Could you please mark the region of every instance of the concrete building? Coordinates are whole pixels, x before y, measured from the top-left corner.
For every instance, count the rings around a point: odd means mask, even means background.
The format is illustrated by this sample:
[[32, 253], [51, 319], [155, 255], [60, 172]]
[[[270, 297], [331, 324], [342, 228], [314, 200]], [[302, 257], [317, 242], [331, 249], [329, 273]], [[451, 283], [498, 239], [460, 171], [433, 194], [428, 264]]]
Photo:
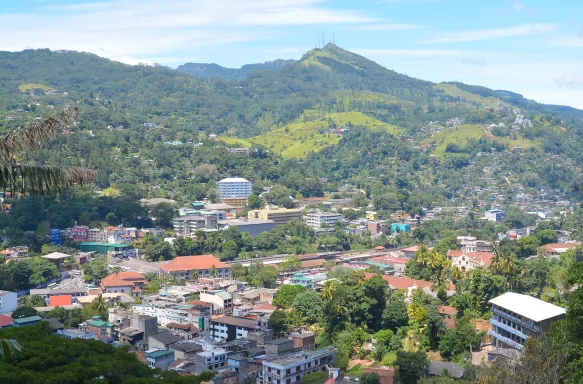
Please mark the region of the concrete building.
[[173, 350], [167, 349], [154, 348], [146, 351], [145, 354], [147, 363], [149, 367], [153, 369], [157, 368], [164, 371], [168, 369], [175, 359], [174, 352]]
[[331, 231], [337, 221], [342, 221], [343, 219], [342, 215], [336, 213], [324, 212], [312, 211], [304, 214], [304, 220], [308, 226], [309, 226], [317, 230], [316, 231], [324, 229]]
[[315, 287], [315, 283], [313, 278], [302, 273], [296, 273], [290, 278], [290, 283], [294, 285], [299, 285], [304, 287], [308, 290], [313, 290]]
[[231, 316], [224, 316], [212, 319], [211, 320], [211, 327], [212, 337], [216, 340], [223, 340], [228, 341], [246, 339], [249, 332], [259, 330], [258, 321], [253, 319], [235, 317]]
[[150, 335], [147, 340], [148, 340], [148, 348], [152, 348], [165, 349], [169, 348], [170, 345], [178, 342], [182, 340], [182, 338], [168, 331], [163, 331], [156, 334]]
[[232, 313], [233, 307], [233, 299], [231, 294], [225, 291], [221, 290], [213, 290], [209, 291], [200, 293], [200, 300], [209, 303], [213, 304], [213, 315], [219, 315]]
[[268, 205], [263, 209], [252, 210], [248, 212], [248, 218], [251, 219], [272, 220], [274, 222], [276, 227], [281, 226], [292, 220], [301, 219], [302, 215], [302, 211], [298, 209], [293, 209], [281, 208], [274, 206]]
[[198, 231], [207, 228], [206, 224], [207, 220], [201, 216], [188, 215], [190, 216], [186, 216], [175, 218], [172, 222], [174, 231], [177, 236], [191, 237]]
[[199, 374], [203, 372], [214, 372], [227, 369], [227, 362], [229, 353], [227, 350], [220, 348], [213, 348], [196, 354], [196, 374]]
[[168, 263], [160, 265], [161, 273], [174, 276], [177, 280], [189, 280], [193, 278], [193, 270], [197, 270], [198, 278], [208, 278], [229, 279], [231, 275], [231, 267], [215, 258], [214, 256], [209, 254], [210, 255], [187, 256], [177, 257]]
[[511, 348], [522, 350], [526, 341], [530, 337], [534, 337], [549, 330], [553, 322], [564, 318], [566, 313], [565, 309], [543, 301], [530, 296], [508, 292], [489, 301], [492, 306], [492, 317], [490, 321], [492, 325], [492, 329], [489, 333], [495, 346], [503, 348]]
[[275, 228], [275, 222], [271, 220], [252, 219], [246, 218], [243, 218], [235, 220], [218, 221], [218, 229], [226, 229], [231, 227], [237, 228], [240, 232], [244, 232], [248, 233], [252, 236], [256, 236], [261, 233], [269, 231]]
[[245, 206], [246, 200], [252, 193], [252, 184], [250, 181], [243, 178], [227, 178], [219, 181], [217, 184], [217, 191], [219, 200], [228, 204], [236, 206]]
[[493, 222], [498, 223], [502, 222], [505, 218], [506, 216], [506, 212], [500, 209], [492, 209], [485, 212], [485, 219], [486, 219]]
[[18, 305], [17, 298], [17, 293], [15, 292], [0, 290], [0, 314], [8, 313], [12, 312], [16, 309]]
[[30, 289], [30, 295], [37, 295], [42, 297], [48, 305], [50, 302], [50, 298], [56, 296], [68, 296], [70, 295], [72, 299], [72, 303], [77, 303], [79, 298], [82, 297], [87, 296], [87, 288], [84, 287], [80, 288], [75, 288], [51, 289], [47, 288], [41, 289]]
[[59, 271], [63, 271], [64, 269], [64, 264], [66, 260], [72, 261], [73, 259], [71, 255], [66, 254], [58, 252], [54, 252], [49, 254], [42, 256], [41, 257], [46, 259], [55, 265]]
[[265, 342], [265, 350], [268, 356], [279, 356], [288, 353], [292, 352], [294, 348], [294, 342], [292, 339], [284, 338], [278, 338], [280, 339], [271, 340]]
[[311, 351], [315, 350], [315, 334], [310, 332], [302, 333], [295, 332], [290, 334], [290, 336], [293, 342], [293, 349], [299, 349], [305, 351]]
[[326, 366], [331, 363], [338, 350], [333, 347], [326, 347], [321, 349], [313, 351], [304, 351], [290, 354], [272, 359], [267, 359], [263, 361], [263, 369], [257, 380], [257, 384], [290, 384], [299, 383], [302, 376], [307, 374], [326, 370]]

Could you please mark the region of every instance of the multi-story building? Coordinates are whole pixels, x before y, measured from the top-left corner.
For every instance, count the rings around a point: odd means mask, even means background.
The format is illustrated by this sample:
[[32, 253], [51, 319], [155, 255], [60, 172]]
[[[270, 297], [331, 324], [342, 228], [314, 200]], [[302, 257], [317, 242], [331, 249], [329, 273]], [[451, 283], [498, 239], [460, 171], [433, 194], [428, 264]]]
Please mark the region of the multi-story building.
[[227, 369], [227, 360], [229, 353], [227, 350], [220, 348], [215, 348], [203, 351], [196, 354], [196, 374], [199, 374], [203, 372], [214, 372]]
[[190, 306], [186, 305], [177, 305], [169, 303], [165, 305], [143, 304], [136, 304], [132, 306], [132, 311], [144, 315], [156, 317], [158, 322], [161, 326], [165, 326], [169, 323], [186, 324], [190, 322], [189, 317], [189, 312]]
[[70, 233], [71, 239], [74, 242], [83, 242], [87, 241], [88, 237], [88, 235], [89, 227], [85, 226], [73, 226]]
[[250, 181], [243, 178], [227, 178], [218, 182], [217, 185], [218, 199], [228, 204], [238, 206], [244, 206], [248, 197], [252, 194], [252, 184]]
[[336, 213], [326, 212], [312, 211], [304, 214], [304, 220], [308, 226], [313, 227], [316, 231], [323, 230], [333, 230], [334, 224], [338, 221], [342, 221], [343, 219], [342, 215]]
[[142, 340], [147, 341], [150, 335], [158, 333], [157, 318], [150, 316], [123, 310], [117, 308], [110, 310], [108, 317], [109, 322], [113, 325], [113, 335], [115, 339], [133, 345], [137, 342]]
[[257, 384], [290, 384], [299, 383], [302, 376], [307, 374], [326, 370], [326, 365], [331, 363], [338, 350], [333, 347], [327, 347], [313, 351], [304, 351], [291, 354], [270, 359], [263, 360], [263, 369], [257, 379]]
[[18, 304], [17, 299], [17, 293], [15, 292], [0, 290], [0, 314], [12, 312], [16, 309]]
[[100, 229], [96, 228], [92, 228], [88, 230], [88, 236], [87, 241], [94, 242], [106, 242], [107, 240], [107, 233], [104, 231]]
[[212, 223], [202, 216], [194, 215], [175, 218], [172, 222], [174, 231], [177, 236], [191, 237], [198, 231], [206, 228], [207, 222]]
[[485, 219], [489, 220], [490, 221], [498, 223], [502, 222], [505, 218], [506, 216], [506, 212], [500, 209], [492, 209], [485, 212]]
[[177, 280], [189, 280], [193, 278], [193, 271], [197, 271], [197, 278], [211, 278], [228, 279], [231, 275], [231, 267], [215, 258], [214, 256], [209, 254], [210, 255], [188, 256], [177, 257], [168, 263], [161, 265], [160, 268], [162, 273], [174, 276]]
[[55, 245], [59, 246], [63, 244], [62, 233], [63, 232], [59, 229], [51, 229], [50, 232], [50, 239], [52, 244]]
[[485, 252], [492, 252], [493, 248], [492, 243], [484, 240], [479, 240], [475, 237], [469, 236], [458, 236], [457, 241], [460, 246], [461, 250], [466, 253]]
[[315, 283], [313, 278], [302, 273], [296, 273], [290, 278], [290, 283], [294, 285], [298, 285], [302, 286], [308, 290], [313, 290], [315, 287]]
[[212, 335], [215, 340], [223, 340], [228, 341], [246, 339], [249, 332], [259, 330], [259, 326], [258, 321], [254, 319], [242, 318], [230, 316], [223, 316], [217, 318], [211, 319], [211, 327]]
[[276, 227], [281, 226], [292, 220], [301, 219], [302, 215], [302, 211], [298, 209], [293, 209], [281, 208], [274, 206], [268, 205], [263, 209], [252, 210], [248, 212], [248, 218], [251, 219], [272, 220], [274, 222]]
[[218, 222], [218, 229], [226, 229], [230, 227], [236, 228], [241, 232], [246, 232], [252, 236], [256, 236], [261, 233], [269, 231], [275, 228], [275, 222], [271, 220], [254, 219], [244, 218], [234, 220], [230, 220], [222, 221]]
[[550, 330], [552, 323], [565, 317], [565, 309], [543, 301], [530, 296], [508, 292], [489, 301], [492, 306], [492, 317], [490, 321], [492, 325], [492, 330], [488, 332], [492, 338], [493, 344], [497, 347], [510, 347], [515, 349], [522, 350], [527, 339], [533, 337]]
[[218, 315], [232, 313], [233, 307], [233, 299], [231, 294], [223, 290], [213, 290], [206, 292], [200, 292], [200, 300], [206, 302], [213, 304], [213, 314]]
[[157, 368], [163, 370], [167, 370], [174, 361], [175, 359], [174, 354], [176, 353], [172, 350], [168, 349], [153, 348], [146, 351], [145, 354], [147, 363], [149, 367], [153, 369]]

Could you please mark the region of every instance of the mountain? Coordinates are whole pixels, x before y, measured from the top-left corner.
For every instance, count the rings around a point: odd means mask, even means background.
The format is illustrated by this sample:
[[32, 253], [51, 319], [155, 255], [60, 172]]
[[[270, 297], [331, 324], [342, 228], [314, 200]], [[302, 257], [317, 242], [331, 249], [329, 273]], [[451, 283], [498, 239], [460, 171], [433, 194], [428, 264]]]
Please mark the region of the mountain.
[[222, 78], [228, 80], [238, 80], [243, 79], [250, 73], [256, 71], [277, 71], [283, 68], [285, 65], [295, 63], [297, 60], [290, 60], [278, 59], [273, 61], [269, 61], [264, 63], [250, 64], [244, 65], [239, 69], [223, 67], [217, 64], [197, 63], [186, 63], [177, 67], [177, 71], [196, 76], [200, 78]]

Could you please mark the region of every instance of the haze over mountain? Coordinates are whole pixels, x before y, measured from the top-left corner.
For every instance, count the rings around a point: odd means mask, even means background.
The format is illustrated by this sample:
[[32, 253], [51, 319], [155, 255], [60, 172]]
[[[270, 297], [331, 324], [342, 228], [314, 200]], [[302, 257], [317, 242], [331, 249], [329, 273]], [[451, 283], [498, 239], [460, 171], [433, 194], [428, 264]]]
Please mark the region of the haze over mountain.
[[237, 80], [242, 79], [250, 72], [263, 70], [268, 71], [273, 71], [280, 70], [284, 65], [293, 63], [297, 60], [287, 60], [279, 59], [263, 63], [249, 64], [244, 65], [240, 68], [226, 68], [214, 63], [186, 63], [177, 67], [177, 71], [183, 72], [189, 74], [202, 78], [208, 78], [217, 77], [230, 80], [235, 79]]

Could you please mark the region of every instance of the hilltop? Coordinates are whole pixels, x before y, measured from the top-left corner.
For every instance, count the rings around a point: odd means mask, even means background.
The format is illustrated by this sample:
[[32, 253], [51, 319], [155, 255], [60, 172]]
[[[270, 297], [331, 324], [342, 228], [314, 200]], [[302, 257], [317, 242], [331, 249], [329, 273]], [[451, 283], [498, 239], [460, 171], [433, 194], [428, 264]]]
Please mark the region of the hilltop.
[[211, 78], [215, 77], [230, 80], [237, 80], [244, 79], [248, 73], [256, 71], [277, 71], [283, 68], [285, 65], [295, 63], [297, 60], [287, 60], [280, 59], [263, 63], [251, 64], [244, 65], [240, 68], [228, 68], [212, 63], [186, 63], [177, 67], [177, 71], [196, 76], [200, 78]]

